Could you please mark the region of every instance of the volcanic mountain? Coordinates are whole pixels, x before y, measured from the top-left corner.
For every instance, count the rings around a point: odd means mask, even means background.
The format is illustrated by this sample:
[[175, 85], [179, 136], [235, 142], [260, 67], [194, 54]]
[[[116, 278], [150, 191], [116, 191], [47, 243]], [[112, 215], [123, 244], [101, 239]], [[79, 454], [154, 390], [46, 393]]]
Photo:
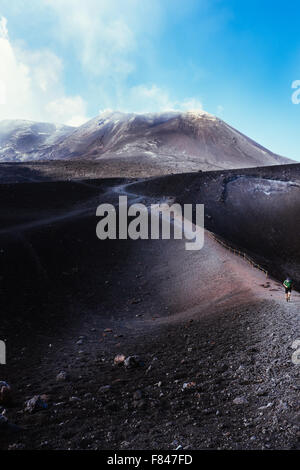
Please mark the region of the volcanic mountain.
[[24, 120], [5, 120], [0, 122], [0, 161], [11, 162], [38, 160], [44, 157], [48, 150], [64, 137], [74, 131], [73, 127], [66, 126], [47, 123], [41, 123]]
[[275, 154], [253, 141], [218, 118], [203, 111], [195, 112], [171, 112], [148, 114], [129, 114], [118, 112], [105, 112], [78, 128], [50, 124], [19, 121], [4, 121], [0, 123], [0, 162], [19, 161], [33, 161], [81, 159], [111, 161], [133, 165], [139, 164], [146, 167], [159, 168], [162, 173], [174, 173], [203, 170], [217, 170], [276, 165], [294, 162]]

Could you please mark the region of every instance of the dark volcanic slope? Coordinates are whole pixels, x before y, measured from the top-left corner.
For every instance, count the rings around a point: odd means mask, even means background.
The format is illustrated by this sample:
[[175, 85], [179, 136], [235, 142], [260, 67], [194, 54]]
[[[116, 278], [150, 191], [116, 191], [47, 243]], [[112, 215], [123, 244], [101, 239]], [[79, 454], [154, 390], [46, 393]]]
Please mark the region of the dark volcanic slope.
[[[299, 217], [300, 206], [299, 183], [299, 164], [217, 172], [189, 173], [146, 179], [131, 186], [131, 190], [150, 196], [175, 196], [183, 202], [205, 203], [206, 227], [212, 231], [246, 250], [257, 257], [262, 264], [266, 264], [278, 278], [289, 275], [300, 281], [299, 266], [300, 262], [299, 243], [300, 224]], [[79, 186], [69, 185], [69, 190], [65, 185], [50, 184], [54, 180], [85, 180], [94, 184], [91, 180], [103, 176], [106, 172], [100, 162], [77, 161], [70, 162], [45, 162], [22, 164], [0, 164], [0, 182], [10, 184], [7, 189], [1, 188], [1, 197], [3, 202], [2, 217], [11, 217], [10, 208], [13, 203], [17, 204], [18, 185], [12, 187], [10, 183], [36, 181], [50, 182], [48, 187], [39, 184], [40, 191], [36, 185], [25, 186], [28, 195], [32, 189], [32, 199], [28, 206], [28, 210], [34, 212], [35, 201], [50, 195], [53, 187], [53, 202], [57, 200], [57, 206], [62, 212], [70, 196], [72, 187], [80, 201]], [[138, 166], [131, 173], [128, 167], [125, 176], [136, 176], [140, 174]], [[82, 190], [87, 191], [88, 186], [81, 185]], [[23, 217], [24, 213], [17, 217]], [[11, 203], [6, 202], [9, 198]]]
[[154, 179], [134, 185], [135, 191], [140, 191], [144, 194], [157, 194], [174, 195], [181, 203], [201, 203], [205, 205], [205, 227], [252, 254], [275, 275], [280, 279], [288, 275], [294, 279], [299, 287], [300, 283], [300, 248], [299, 244], [300, 226], [300, 165], [288, 165], [263, 168], [194, 174], [176, 175]]
[[[293, 191], [299, 180], [299, 165], [215, 173], [177, 175], [130, 184], [119, 180], [96, 180], [9, 184], [0, 185], [0, 213], [1, 221], [0, 244], [0, 337], [7, 340], [8, 362], [1, 370], [1, 378], [12, 385], [15, 404], [7, 409], [7, 419], [23, 428], [24, 432], [16, 434], [1, 432], [0, 448], [55, 449], [175, 449], [180, 445], [185, 449], [299, 449], [299, 397], [298, 370], [291, 361], [292, 343], [298, 337], [299, 325], [298, 313], [300, 297], [294, 292], [291, 304], [286, 304], [280, 284], [272, 281], [220, 245], [206, 232], [204, 249], [195, 252], [185, 251], [183, 240], [97, 240], [95, 232], [96, 223], [95, 210], [100, 202], [118, 202], [118, 192], [124, 191], [176, 196], [186, 202], [207, 202], [210, 228], [219, 231], [223, 228], [229, 238], [235, 235], [227, 218], [230, 206], [236, 228], [244, 229], [243, 207], [238, 205], [235, 197], [242, 194], [244, 203], [251, 206], [253, 220], [256, 213], [269, 218], [268, 230], [256, 234], [261, 242], [254, 249], [276, 242], [279, 254], [278, 263], [287, 263], [281, 246], [294, 241], [282, 232], [291, 207], [296, 221], [291, 228], [298, 234], [297, 215], [300, 200]], [[140, 355], [144, 365], [133, 369], [113, 366], [113, 359], [117, 353]], [[38, 394], [49, 394], [49, 407], [32, 413], [24, 412], [24, 401]], [[283, 197], [276, 198], [283, 220], [277, 222], [270, 179]], [[61, 371], [67, 371], [69, 380], [58, 382], [55, 377]], [[280, 189], [283, 183], [292, 196], [287, 199]], [[195, 386], [185, 391], [183, 383], [194, 382]], [[278, 229], [279, 237], [270, 239], [274, 227]], [[295, 246], [290, 243], [290, 253], [297, 257]], [[136, 195], [129, 195], [131, 202], [136, 200]], [[243, 194], [243, 187], [252, 192]], [[240, 242], [251, 243], [247, 237]]]
[[67, 181], [75, 179], [86, 180], [100, 178], [145, 178], [145, 177], [166, 175], [170, 173], [167, 168], [161, 168], [158, 164], [154, 164], [145, 157], [129, 159], [117, 157], [112, 158], [104, 157], [100, 160], [85, 160], [83, 159], [52, 161], [28, 162], [24, 163], [0, 163], [0, 183], [38, 182], [45, 181]]
[[34, 159], [47, 160], [91, 159], [96, 160], [117, 160], [117, 165], [122, 167], [126, 163], [134, 167], [139, 164], [145, 173], [149, 168], [159, 168], [161, 174], [203, 170], [214, 170], [263, 166], [289, 163], [293, 161], [276, 155], [234, 129], [221, 120], [203, 111], [181, 113], [175, 112], [139, 115], [140, 114], [127, 114], [116, 112], [104, 113], [71, 132], [64, 130], [64, 137], [41, 147], [33, 154], [28, 153], [27, 146], [22, 154], [22, 147], [10, 144], [5, 148], [6, 142], [3, 136], [2, 153], [2, 161], [11, 161], [11, 155], [21, 161]]

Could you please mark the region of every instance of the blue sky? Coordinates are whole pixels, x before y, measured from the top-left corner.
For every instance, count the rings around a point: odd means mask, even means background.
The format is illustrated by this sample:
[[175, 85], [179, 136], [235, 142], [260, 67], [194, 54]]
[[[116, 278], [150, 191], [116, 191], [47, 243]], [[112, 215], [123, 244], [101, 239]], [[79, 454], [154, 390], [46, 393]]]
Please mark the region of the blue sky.
[[218, 116], [242, 132], [273, 151], [300, 161], [298, 146], [298, 130], [300, 119], [300, 106], [292, 103], [292, 82], [300, 78], [300, 7], [296, 2], [245, 0], [84, 0], [0, 0], [0, 119], [17, 118], [60, 122], [77, 125], [107, 109], [141, 112], [174, 109], [186, 110], [200, 108]]

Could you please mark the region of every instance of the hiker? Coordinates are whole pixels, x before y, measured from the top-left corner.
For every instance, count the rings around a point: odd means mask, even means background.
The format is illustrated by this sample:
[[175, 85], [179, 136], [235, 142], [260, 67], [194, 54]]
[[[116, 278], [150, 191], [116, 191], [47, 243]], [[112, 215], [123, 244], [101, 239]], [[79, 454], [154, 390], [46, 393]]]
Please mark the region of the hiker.
[[283, 285], [285, 289], [286, 301], [289, 302], [291, 297], [292, 284], [292, 280], [289, 278], [287, 278], [283, 283]]

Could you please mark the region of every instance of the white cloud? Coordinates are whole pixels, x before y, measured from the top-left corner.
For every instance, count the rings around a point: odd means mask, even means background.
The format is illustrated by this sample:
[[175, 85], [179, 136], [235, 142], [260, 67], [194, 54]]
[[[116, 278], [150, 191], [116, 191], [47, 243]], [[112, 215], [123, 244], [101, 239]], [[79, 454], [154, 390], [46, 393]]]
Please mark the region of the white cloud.
[[49, 102], [46, 106], [46, 110], [52, 121], [63, 122], [68, 125], [73, 126], [79, 126], [86, 122], [85, 111], [86, 106], [84, 100], [79, 96], [74, 97], [66, 97]]
[[[144, 17], [147, 6], [143, 9], [140, 1], [136, 0], [109, 1], [104, 0], [52, 0], [43, 0], [57, 15], [57, 34], [63, 43], [70, 45], [77, 44], [73, 48], [81, 63], [88, 72], [96, 76], [109, 77], [117, 74], [119, 79], [125, 77], [135, 69], [135, 63], [130, 56], [137, 49], [141, 25], [139, 20]], [[154, 16], [158, 4], [157, 0], [152, 0]]]
[[[39, 4], [39, 11], [51, 18], [52, 31], [48, 31], [54, 42], [60, 48], [60, 53], [73, 72], [77, 66], [86, 93], [99, 101], [97, 106], [105, 108], [113, 107], [123, 111], [148, 112], [171, 110], [203, 109], [198, 97], [188, 97], [180, 101], [175, 99], [168, 90], [154, 83], [131, 86], [129, 82], [135, 72], [135, 80], [141, 67], [147, 63], [150, 71], [155, 61], [151, 45], [153, 37], [158, 37], [168, 15], [173, 8], [163, 6], [161, 0], [153, 0], [146, 2], [138, 0], [44, 0], [34, 0], [35, 10]], [[87, 104], [81, 96], [68, 96], [63, 85], [65, 63], [51, 49], [29, 50], [24, 46], [18, 48], [9, 38], [6, 19], [0, 17], [0, 119], [15, 118], [60, 122], [76, 125], [81, 124], [87, 120]], [[20, 14], [25, 6], [23, 2], [15, 0], [14, 4], [19, 3]], [[181, 9], [182, 2], [173, 0], [176, 4], [176, 11]]]
[[142, 113], [145, 112], [172, 111], [195, 111], [203, 109], [202, 104], [198, 98], [192, 97], [181, 100], [183, 101], [174, 100], [166, 89], [160, 87], [155, 84], [150, 85], [139, 85], [131, 88], [126, 98], [126, 102], [123, 101], [123, 105], [121, 110], [128, 111], [133, 111]]
[[70, 122], [83, 122], [86, 118], [86, 105], [82, 98], [75, 96], [66, 96], [62, 83], [63, 63], [52, 51], [45, 50], [30, 51], [14, 46], [9, 38], [6, 20], [3, 16], [0, 20], [0, 114], [0, 119], [28, 119], [40, 121], [53, 121], [65, 123]]
[[178, 102], [177, 104], [178, 108], [182, 110], [183, 111], [198, 111], [203, 110], [202, 102], [198, 99], [194, 97], [190, 97], [192, 98], [187, 98], [181, 102]]
[[6, 87], [5, 83], [1, 78], [0, 81], [0, 105], [4, 105], [6, 102]]
[[8, 39], [7, 19], [5, 17], [1, 17], [0, 20], [0, 38], [7, 39]]
[[126, 103], [129, 108], [138, 112], [152, 112], [156, 111], [169, 110], [174, 108], [173, 104], [170, 99], [168, 92], [154, 84], [150, 86], [143, 85], [139, 85], [131, 88], [127, 98]]

